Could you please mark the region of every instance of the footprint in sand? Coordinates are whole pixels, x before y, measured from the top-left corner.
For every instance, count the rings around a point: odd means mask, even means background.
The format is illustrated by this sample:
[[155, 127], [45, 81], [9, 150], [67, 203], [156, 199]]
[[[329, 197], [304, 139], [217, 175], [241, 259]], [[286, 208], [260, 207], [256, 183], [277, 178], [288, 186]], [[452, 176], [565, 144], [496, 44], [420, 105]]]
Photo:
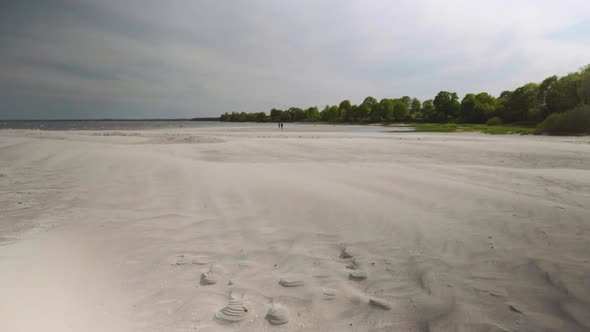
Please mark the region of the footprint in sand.
[[285, 287], [296, 287], [304, 285], [304, 281], [295, 277], [284, 277], [279, 280], [279, 284]]
[[246, 317], [248, 310], [244, 305], [243, 301], [239, 298], [232, 297], [226, 306], [221, 309], [217, 312], [215, 316], [219, 322], [224, 323], [234, 323], [242, 320]]
[[279, 325], [287, 323], [289, 320], [289, 313], [287, 309], [283, 306], [279, 304], [273, 304], [271, 308], [269, 310], [265, 318], [270, 324], [275, 325]]

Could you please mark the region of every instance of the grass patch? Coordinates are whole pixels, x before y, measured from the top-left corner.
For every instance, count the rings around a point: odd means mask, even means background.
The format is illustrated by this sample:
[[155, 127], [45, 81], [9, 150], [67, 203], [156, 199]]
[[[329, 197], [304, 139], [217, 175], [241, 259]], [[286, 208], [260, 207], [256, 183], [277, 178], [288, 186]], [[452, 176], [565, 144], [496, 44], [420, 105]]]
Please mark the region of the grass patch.
[[418, 123], [420, 124], [415, 124], [415, 131], [418, 132], [453, 132], [457, 131], [458, 126], [454, 123], [440, 124], [442, 123]]
[[482, 124], [462, 124], [448, 123], [444, 124], [434, 123], [418, 123], [413, 125], [416, 129], [415, 132], [480, 132], [488, 134], [531, 134], [535, 132], [535, 126], [509, 125], [491, 125], [493, 126]]

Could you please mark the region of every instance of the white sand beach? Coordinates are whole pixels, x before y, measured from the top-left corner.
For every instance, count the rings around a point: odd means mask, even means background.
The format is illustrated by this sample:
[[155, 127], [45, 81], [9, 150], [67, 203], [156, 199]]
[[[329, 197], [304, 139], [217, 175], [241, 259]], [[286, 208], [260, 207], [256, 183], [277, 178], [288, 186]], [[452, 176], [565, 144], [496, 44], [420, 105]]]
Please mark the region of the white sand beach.
[[117, 131], [56, 131], [0, 130], [0, 331], [432, 331], [590, 331], [590, 137], [495, 136], [471, 133], [416, 133], [346, 132], [332, 126], [288, 126], [281, 132], [274, 125]]

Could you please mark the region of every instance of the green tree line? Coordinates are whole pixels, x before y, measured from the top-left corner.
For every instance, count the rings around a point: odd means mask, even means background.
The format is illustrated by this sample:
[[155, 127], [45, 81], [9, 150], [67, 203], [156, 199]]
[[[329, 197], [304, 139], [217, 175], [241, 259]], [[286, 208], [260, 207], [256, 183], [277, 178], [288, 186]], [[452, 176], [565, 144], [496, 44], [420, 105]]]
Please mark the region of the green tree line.
[[[336, 105], [326, 105], [321, 111], [315, 106], [305, 109], [294, 107], [284, 110], [273, 108], [268, 115], [264, 112], [250, 113], [226, 113], [221, 116], [221, 121], [242, 122], [309, 122], [318, 121], [334, 123], [392, 123], [397, 122], [466, 123], [495, 125], [505, 123], [536, 124], [541, 123], [553, 114], [559, 114], [575, 109], [583, 124], [590, 120], [590, 70], [590, 64], [577, 71], [561, 77], [555, 76], [548, 77], [540, 83], [528, 83], [512, 91], [504, 91], [497, 97], [485, 92], [466, 94], [461, 100], [456, 92], [441, 91], [432, 99], [423, 101], [407, 96], [393, 99], [385, 97], [379, 101], [371, 96], [365, 98], [361, 104], [354, 105], [347, 99]], [[571, 117], [555, 117], [563, 120]], [[552, 119], [554, 125], [559, 122]]]

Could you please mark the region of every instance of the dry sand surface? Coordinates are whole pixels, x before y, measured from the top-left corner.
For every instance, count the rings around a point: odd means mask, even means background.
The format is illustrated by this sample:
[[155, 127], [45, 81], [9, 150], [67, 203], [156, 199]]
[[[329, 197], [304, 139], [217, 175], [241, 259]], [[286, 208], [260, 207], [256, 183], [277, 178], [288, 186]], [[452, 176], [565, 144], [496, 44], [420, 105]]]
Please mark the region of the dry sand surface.
[[356, 133], [318, 126], [289, 126], [281, 133], [273, 126], [105, 132], [79, 131], [0, 131], [0, 331], [373, 331], [590, 331], [590, 139], [586, 137], [489, 136], [480, 134]]

